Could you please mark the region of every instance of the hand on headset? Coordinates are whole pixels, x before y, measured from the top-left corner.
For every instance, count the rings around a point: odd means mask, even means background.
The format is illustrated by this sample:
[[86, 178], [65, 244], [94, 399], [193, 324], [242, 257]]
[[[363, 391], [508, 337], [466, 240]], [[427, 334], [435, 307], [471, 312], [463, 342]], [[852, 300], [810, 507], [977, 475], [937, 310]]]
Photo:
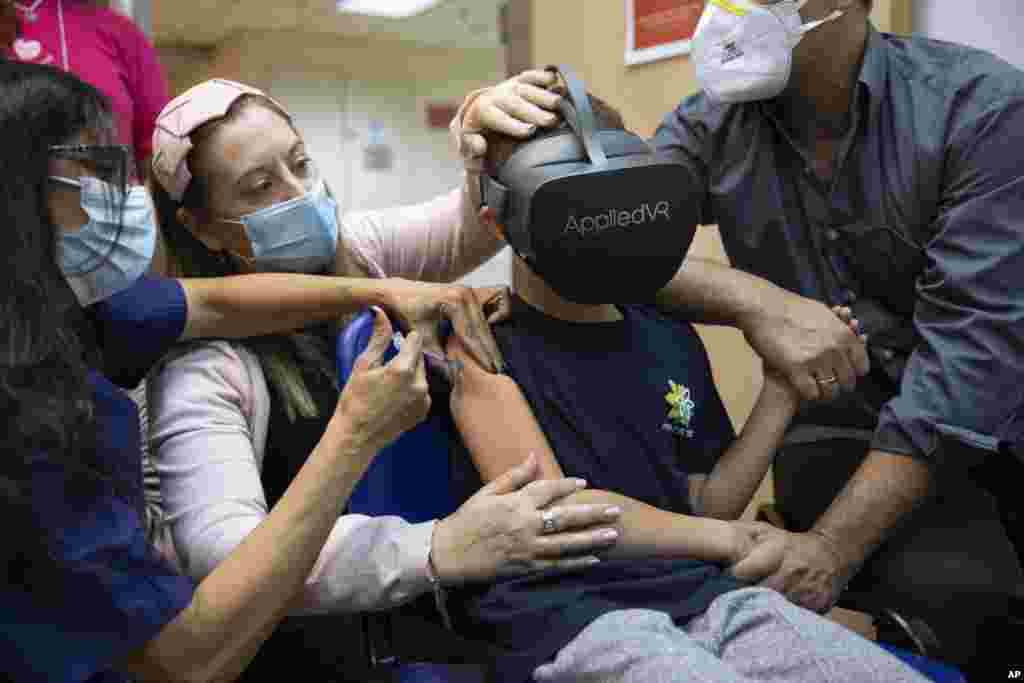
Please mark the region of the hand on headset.
[[537, 127], [549, 127], [558, 123], [560, 117], [552, 111], [556, 111], [561, 96], [548, 90], [558, 79], [557, 74], [549, 70], [536, 69], [527, 71], [491, 87], [475, 91], [468, 95], [450, 125], [450, 136], [468, 171], [479, 173], [482, 169], [482, 161], [486, 152], [486, 142], [483, 133], [488, 131], [525, 139], [533, 134]]

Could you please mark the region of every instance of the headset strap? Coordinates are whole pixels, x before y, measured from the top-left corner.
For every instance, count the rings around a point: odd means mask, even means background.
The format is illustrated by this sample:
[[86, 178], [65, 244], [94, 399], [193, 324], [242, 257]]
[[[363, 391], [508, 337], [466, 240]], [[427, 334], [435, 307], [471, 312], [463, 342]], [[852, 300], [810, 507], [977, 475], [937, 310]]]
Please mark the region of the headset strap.
[[595, 133], [596, 128], [594, 117], [589, 98], [582, 83], [572, 70], [564, 65], [546, 67], [560, 74], [568, 87], [569, 99], [562, 98], [559, 103], [559, 108], [564, 119], [581, 140], [592, 165], [602, 166], [607, 163], [607, 158], [603, 148]]

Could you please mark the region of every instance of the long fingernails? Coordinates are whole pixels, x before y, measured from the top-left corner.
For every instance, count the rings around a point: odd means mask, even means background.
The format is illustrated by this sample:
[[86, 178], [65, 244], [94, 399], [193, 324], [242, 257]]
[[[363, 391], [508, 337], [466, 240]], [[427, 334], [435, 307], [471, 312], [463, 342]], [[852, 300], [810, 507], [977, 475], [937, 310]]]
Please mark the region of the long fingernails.
[[607, 508], [604, 512], [604, 516], [607, 518], [612, 519], [618, 518], [622, 513], [622, 509], [617, 506]]
[[612, 541], [618, 539], [620, 533], [615, 529], [606, 529], [601, 531], [599, 535], [602, 540], [607, 540]]
[[573, 482], [577, 489], [581, 489], [586, 488], [588, 482], [584, 479], [578, 478], [573, 480]]

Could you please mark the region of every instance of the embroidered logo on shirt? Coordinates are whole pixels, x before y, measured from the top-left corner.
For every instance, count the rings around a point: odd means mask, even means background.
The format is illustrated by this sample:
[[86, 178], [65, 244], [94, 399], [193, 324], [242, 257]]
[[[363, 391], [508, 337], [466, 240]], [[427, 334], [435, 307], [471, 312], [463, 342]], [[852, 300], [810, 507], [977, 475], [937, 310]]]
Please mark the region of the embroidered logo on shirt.
[[691, 398], [690, 389], [669, 379], [670, 391], [665, 395], [665, 399], [669, 406], [669, 410], [666, 422], [662, 424], [662, 430], [667, 431], [679, 436], [690, 438], [694, 437], [694, 430], [690, 429], [690, 424], [696, 404]]

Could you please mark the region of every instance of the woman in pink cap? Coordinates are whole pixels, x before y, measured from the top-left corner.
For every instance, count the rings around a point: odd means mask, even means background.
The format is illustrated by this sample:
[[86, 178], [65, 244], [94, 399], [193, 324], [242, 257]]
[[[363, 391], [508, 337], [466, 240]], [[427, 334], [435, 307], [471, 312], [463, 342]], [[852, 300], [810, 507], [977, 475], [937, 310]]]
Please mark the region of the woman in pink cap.
[[[499, 246], [463, 213], [465, 187], [424, 205], [342, 217], [284, 107], [255, 88], [217, 79], [196, 86], [168, 105], [158, 121], [154, 147], [154, 194], [173, 273], [190, 278], [209, 278], [256, 271], [288, 271], [361, 277], [360, 286], [427, 287], [392, 277], [450, 282], [493, 255]], [[183, 571], [198, 581], [216, 570], [259, 526], [282, 497], [325, 430], [338, 397], [331, 348], [336, 329], [329, 325], [308, 327], [303, 332], [185, 346], [149, 377], [150, 449], [163, 494], [167, 524]], [[351, 675], [360, 632], [342, 617], [303, 619], [307, 613], [348, 613], [396, 606], [430, 590], [432, 574], [447, 583], [490, 577], [507, 569], [497, 557], [482, 559], [466, 541], [497, 520], [461, 512], [439, 522], [409, 524], [395, 517], [340, 516], [307, 581], [304, 597], [267, 643], [250, 670], [257, 676], [276, 662], [318, 651], [313, 642], [330, 643], [328, 651], [303, 659], [326, 662], [321, 676], [338, 676], [334, 662], [345, 657]]]
[[[0, 508], [9, 532], [0, 550], [4, 579], [0, 587], [0, 680], [114, 681], [129, 676], [142, 680], [230, 680], [238, 676], [285, 613], [308, 600], [307, 582], [354, 486], [379, 449], [423, 418], [430, 404], [422, 357], [423, 335], [413, 330], [396, 359], [381, 363], [392, 329], [379, 310], [374, 336], [341, 395], [324, 432], [269, 516], [201, 582], [184, 577], [149, 547], [143, 530], [138, 414], [117, 383], [132, 384], [178, 340], [192, 336], [271, 333], [374, 302], [377, 291], [356, 302], [343, 277], [318, 289], [296, 274], [255, 274], [198, 283], [149, 276], [158, 231], [146, 189], [129, 184], [129, 148], [114, 143], [114, 117], [108, 98], [72, 75], [47, 66], [0, 62], [0, 214], [8, 220], [0, 235], [0, 417]], [[458, 557], [484, 575], [500, 570], [505, 557], [528, 566], [542, 550], [531, 525], [541, 528], [539, 507], [562, 498], [577, 487], [571, 480], [529, 483], [535, 474], [527, 465], [478, 495], [460, 512], [462, 532], [480, 547]], [[555, 539], [556, 551], [591, 546], [592, 532]], [[600, 511], [562, 508], [567, 516], [585, 526], [601, 518]], [[339, 573], [336, 582], [358, 578]], [[384, 543], [384, 554], [398, 548]]]

